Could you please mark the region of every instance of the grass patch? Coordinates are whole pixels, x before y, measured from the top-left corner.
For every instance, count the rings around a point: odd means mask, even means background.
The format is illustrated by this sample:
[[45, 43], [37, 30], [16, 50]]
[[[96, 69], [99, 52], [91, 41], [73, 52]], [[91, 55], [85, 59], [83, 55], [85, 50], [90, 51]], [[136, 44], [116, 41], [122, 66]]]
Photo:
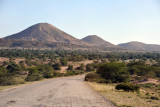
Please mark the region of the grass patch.
[[160, 101], [159, 100], [149, 99], [144, 96], [146, 96], [145, 93], [142, 92], [138, 94], [139, 93], [131, 92], [127, 92], [120, 90], [116, 90], [115, 88], [115, 84], [101, 84], [93, 82], [87, 82], [89, 85], [90, 86], [96, 91], [102, 94], [108, 99], [119, 107], [154, 107], [152, 106], [157, 107], [160, 105]]
[[9, 89], [20, 86], [27, 84], [30, 84], [34, 82], [25, 82], [25, 83], [13, 85], [1, 86], [0, 87], [0, 92], [4, 90]]

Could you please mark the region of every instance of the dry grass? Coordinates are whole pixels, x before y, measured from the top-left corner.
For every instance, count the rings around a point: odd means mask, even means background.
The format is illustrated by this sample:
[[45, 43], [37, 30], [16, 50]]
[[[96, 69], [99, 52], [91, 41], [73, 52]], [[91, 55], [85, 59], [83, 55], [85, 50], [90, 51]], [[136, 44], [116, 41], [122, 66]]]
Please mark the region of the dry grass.
[[[26, 82], [25, 80], [25, 82], [21, 79], [19, 79], [19, 81], [20, 83], [15, 85], [1, 86], [0, 87], [0, 92], [5, 91], [11, 90], [15, 88], [16, 88], [27, 85], [34, 83], [44, 81], [49, 79], [43, 79], [38, 81], [34, 81]], [[51, 79], [52, 79], [52, 78], [51, 77]]]
[[4, 86], [0, 86], [0, 93], [2, 91], [6, 91], [12, 89], [17, 88], [21, 86], [22, 86], [33, 83], [34, 82], [26, 82], [22, 84], [12, 85]]
[[127, 92], [115, 90], [115, 85], [107, 84], [108, 85], [104, 84], [100, 84], [91, 82], [88, 82], [89, 86], [90, 86], [95, 90], [103, 95], [112, 102], [118, 106], [124, 106], [139, 107], [159, 107], [160, 105], [160, 101], [158, 100], [153, 100], [149, 98], [146, 97], [145, 93], [142, 92], [138, 94], [139, 93]]

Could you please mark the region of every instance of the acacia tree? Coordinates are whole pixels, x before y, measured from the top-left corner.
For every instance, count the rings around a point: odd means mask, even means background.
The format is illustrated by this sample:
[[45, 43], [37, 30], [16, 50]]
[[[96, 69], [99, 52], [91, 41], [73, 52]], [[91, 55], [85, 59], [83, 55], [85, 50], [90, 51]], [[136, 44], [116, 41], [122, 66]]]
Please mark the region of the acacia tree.
[[111, 63], [106, 63], [99, 65], [98, 70], [97, 68], [97, 73], [101, 75], [100, 76], [106, 79], [107, 80], [109, 80], [113, 82], [113, 83], [122, 82], [127, 82], [129, 79], [129, 73], [127, 71], [126, 65], [123, 63], [117, 63], [113, 62]]

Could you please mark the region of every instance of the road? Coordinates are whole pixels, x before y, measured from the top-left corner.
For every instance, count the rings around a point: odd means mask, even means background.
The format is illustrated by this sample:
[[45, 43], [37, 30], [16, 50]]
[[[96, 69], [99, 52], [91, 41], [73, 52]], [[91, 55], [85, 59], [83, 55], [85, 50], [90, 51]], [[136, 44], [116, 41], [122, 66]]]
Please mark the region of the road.
[[114, 105], [112, 104], [103, 97], [95, 92], [83, 81], [84, 77], [84, 75], [79, 75], [81, 76], [64, 77], [46, 80], [27, 85], [17, 88], [5, 92], [5, 91], [0, 93], [0, 107], [114, 107]]

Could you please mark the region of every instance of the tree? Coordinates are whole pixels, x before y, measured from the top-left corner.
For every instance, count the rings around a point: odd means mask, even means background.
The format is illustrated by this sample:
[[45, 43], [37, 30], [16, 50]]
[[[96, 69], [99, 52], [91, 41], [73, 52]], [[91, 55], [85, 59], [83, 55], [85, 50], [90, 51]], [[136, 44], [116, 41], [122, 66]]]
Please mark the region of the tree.
[[15, 63], [11, 63], [13, 64], [10, 64], [6, 67], [9, 73], [15, 74], [20, 73], [21, 69], [20, 66]]
[[19, 61], [20, 66], [21, 65], [24, 65], [24, 61]]
[[87, 64], [86, 67], [86, 71], [94, 71], [95, 69], [93, 65], [94, 64]]
[[3, 67], [0, 67], [0, 85], [7, 85], [6, 81], [7, 83], [6, 79], [7, 80], [8, 77], [7, 74], [7, 69]]
[[126, 65], [124, 63], [120, 63], [110, 62], [112, 63], [108, 63], [100, 64], [97, 70], [97, 73], [101, 75], [100, 76], [106, 79], [106, 80], [110, 80], [114, 83], [121, 82], [125, 82], [129, 80], [129, 73], [127, 72]]
[[78, 70], [84, 70], [84, 66], [85, 68], [84, 64], [81, 64], [80, 66], [75, 69]]
[[62, 58], [61, 60], [60, 58], [61, 65], [63, 66], [67, 66], [67, 59], [66, 58]]
[[60, 63], [56, 63], [52, 65], [53, 69], [56, 70], [61, 70], [61, 64]]
[[43, 78], [42, 74], [40, 73], [39, 72], [37, 67], [33, 67], [28, 69], [29, 73], [26, 79], [24, 80], [29, 81], [37, 81]]
[[3, 64], [3, 66], [5, 66], [9, 64], [7, 61], [4, 61]]
[[68, 66], [67, 70], [72, 71], [73, 70], [73, 66], [72, 65], [68, 65]]

